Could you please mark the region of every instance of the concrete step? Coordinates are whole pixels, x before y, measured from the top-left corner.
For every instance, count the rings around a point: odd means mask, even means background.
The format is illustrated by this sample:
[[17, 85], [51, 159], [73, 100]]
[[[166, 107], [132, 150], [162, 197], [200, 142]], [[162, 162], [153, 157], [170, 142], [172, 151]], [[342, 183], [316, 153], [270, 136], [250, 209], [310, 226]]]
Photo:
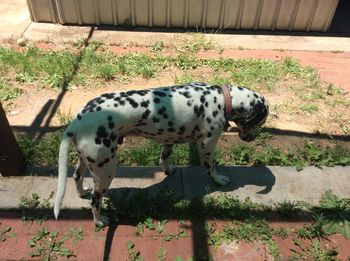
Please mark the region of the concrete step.
[[[283, 167], [271, 166], [269, 167], [218, 167], [217, 172], [231, 178], [230, 184], [223, 186], [216, 185], [206, 173], [204, 167], [179, 167], [173, 175], [165, 176], [159, 167], [119, 167], [108, 192], [122, 196], [127, 197], [141, 190], [148, 190], [152, 195], [166, 189], [173, 190], [177, 197], [190, 199], [207, 195], [216, 195], [222, 192], [235, 196], [242, 200], [248, 197], [254, 202], [271, 206], [284, 200], [295, 201], [303, 201], [316, 206], [326, 190], [332, 190], [337, 196], [350, 198], [350, 191], [347, 186], [350, 182], [350, 167], [343, 167], [339, 166], [318, 168], [314, 167], [307, 167], [298, 172], [294, 167]], [[21, 196], [29, 196], [36, 192], [42, 199], [48, 198], [51, 192], [56, 192], [57, 180], [56, 175], [44, 176], [43, 173], [57, 173], [56, 169], [37, 169], [32, 171], [40, 175], [35, 175], [19, 177], [0, 177], [0, 209], [17, 208]], [[72, 177], [73, 169], [70, 169], [65, 195], [62, 208], [77, 209], [84, 207], [89, 207], [89, 201], [79, 198], [75, 190], [74, 181]], [[92, 178], [88, 177], [84, 181], [86, 186], [93, 187]]]

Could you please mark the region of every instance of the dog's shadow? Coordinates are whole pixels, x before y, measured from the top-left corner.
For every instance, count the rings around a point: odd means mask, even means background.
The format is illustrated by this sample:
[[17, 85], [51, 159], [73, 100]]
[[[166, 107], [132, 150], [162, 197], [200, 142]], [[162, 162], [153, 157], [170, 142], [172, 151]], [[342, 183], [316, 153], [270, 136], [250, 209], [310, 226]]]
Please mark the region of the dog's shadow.
[[[277, 180], [270, 169], [266, 167], [217, 167], [217, 172], [230, 178], [231, 182], [224, 186], [216, 185], [211, 177], [207, 175], [204, 167], [194, 167], [188, 168], [180, 166], [174, 174], [167, 176], [162, 176], [160, 168], [144, 168], [131, 170], [130, 168], [118, 168], [118, 174], [107, 194], [111, 198], [116, 197], [122, 200], [126, 200], [138, 194], [154, 195], [158, 195], [165, 191], [171, 191], [179, 199], [202, 199], [208, 194], [220, 192], [225, 192], [236, 195], [241, 199], [252, 196], [253, 192], [262, 196], [270, 193]], [[195, 256], [200, 255], [209, 256], [209, 252], [207, 244], [207, 233], [205, 229], [205, 220], [196, 220], [195, 224], [192, 228], [194, 253]], [[109, 260], [109, 256], [111, 251], [114, 235], [118, 225], [112, 223], [108, 228], [104, 252], [104, 260]], [[147, 187], [147, 178], [153, 178], [153, 183]], [[157, 174], [160, 181], [158, 183], [154, 183]], [[121, 184], [125, 178], [128, 178], [126, 185]], [[124, 224], [125, 221], [118, 220], [117, 224]], [[178, 219], [181, 217], [172, 216], [168, 218]], [[140, 185], [146, 185], [141, 188]], [[139, 179], [143, 179], [142, 183]], [[144, 198], [145, 201], [149, 199]], [[128, 220], [126, 223], [130, 224]], [[117, 187], [112, 186], [117, 185]]]
[[[160, 177], [159, 182], [148, 186], [146, 185], [142, 187], [138, 186], [138, 178], [154, 177], [155, 173], [160, 173], [160, 168], [144, 168], [138, 172], [133, 170], [131, 172], [129, 168], [119, 168], [116, 176], [117, 188], [112, 185], [108, 192], [109, 195], [125, 198], [128, 198], [140, 192], [146, 192], [151, 195], [155, 195], [163, 191], [170, 190], [175, 194], [177, 198], [186, 199], [201, 198], [209, 194], [217, 192], [227, 192], [242, 197], [249, 197], [251, 193], [264, 195], [269, 193], [275, 184], [276, 179], [271, 170], [267, 167], [216, 167], [217, 171], [220, 175], [224, 175], [230, 178], [230, 183], [224, 186], [217, 185], [210, 176], [206, 175], [205, 167], [193, 167], [189, 168], [183, 167], [179, 167], [175, 173], [168, 176]], [[135, 182], [135, 186], [121, 187], [118, 181], [125, 178], [132, 178]], [[130, 177], [129, 173], [132, 173]]]

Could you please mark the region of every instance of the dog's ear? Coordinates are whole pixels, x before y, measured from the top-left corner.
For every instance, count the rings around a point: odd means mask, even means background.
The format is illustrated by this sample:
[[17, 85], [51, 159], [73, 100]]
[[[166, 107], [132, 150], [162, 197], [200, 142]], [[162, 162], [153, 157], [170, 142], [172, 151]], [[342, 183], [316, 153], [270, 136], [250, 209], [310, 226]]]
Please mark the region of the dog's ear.
[[268, 113], [268, 108], [264, 103], [259, 101], [255, 104], [253, 112], [253, 118], [246, 122], [245, 126], [248, 130], [249, 129], [256, 126], [260, 123], [267, 117]]

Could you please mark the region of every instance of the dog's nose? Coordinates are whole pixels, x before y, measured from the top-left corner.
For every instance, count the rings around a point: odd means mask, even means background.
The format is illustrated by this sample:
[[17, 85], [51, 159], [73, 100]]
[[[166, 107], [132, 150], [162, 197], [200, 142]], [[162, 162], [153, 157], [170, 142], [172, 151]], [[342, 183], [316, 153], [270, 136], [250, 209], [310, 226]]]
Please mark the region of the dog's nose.
[[249, 135], [244, 135], [240, 133], [239, 134], [240, 139], [246, 142], [250, 142], [255, 140], [255, 135], [251, 135], [247, 134]]

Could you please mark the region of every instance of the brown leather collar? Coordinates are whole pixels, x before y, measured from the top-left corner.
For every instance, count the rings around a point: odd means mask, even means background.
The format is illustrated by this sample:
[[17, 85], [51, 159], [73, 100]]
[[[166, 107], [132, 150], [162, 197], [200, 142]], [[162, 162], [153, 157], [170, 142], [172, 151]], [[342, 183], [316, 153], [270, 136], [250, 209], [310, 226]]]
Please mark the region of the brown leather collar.
[[231, 114], [232, 116], [232, 99], [229, 88], [227, 84], [225, 84], [221, 86], [222, 91], [223, 91], [225, 106], [225, 117], [226, 121], [228, 121], [230, 117]]

